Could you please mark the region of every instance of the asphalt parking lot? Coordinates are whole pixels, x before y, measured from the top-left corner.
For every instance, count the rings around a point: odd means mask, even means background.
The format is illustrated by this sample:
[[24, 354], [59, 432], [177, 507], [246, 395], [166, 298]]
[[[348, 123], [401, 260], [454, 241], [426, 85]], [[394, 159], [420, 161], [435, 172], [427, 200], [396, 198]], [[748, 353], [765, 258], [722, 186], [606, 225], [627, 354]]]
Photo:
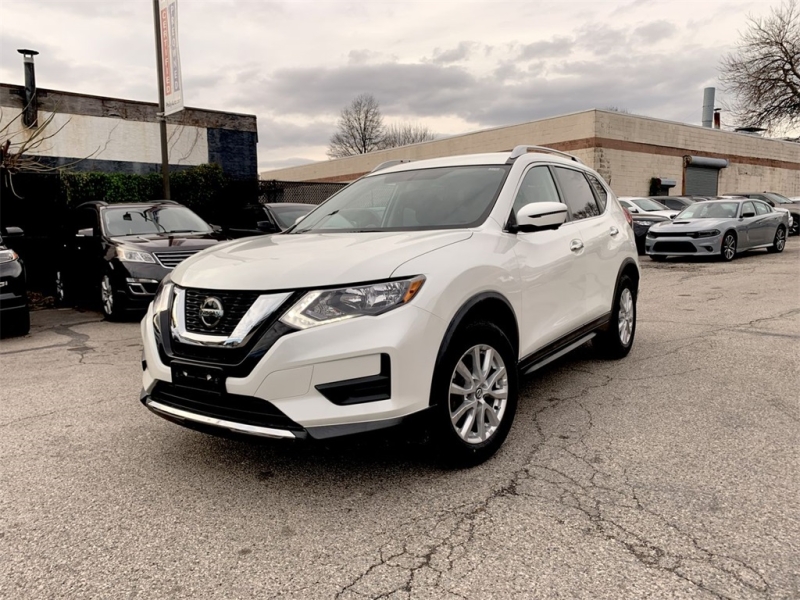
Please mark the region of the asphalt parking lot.
[[800, 598], [800, 240], [792, 237], [783, 255], [752, 253], [729, 263], [672, 260], [657, 265], [644, 258], [636, 345], [628, 359], [618, 362], [596, 361], [589, 346], [525, 380], [517, 419], [506, 445], [494, 459], [472, 470], [446, 471], [428, 459], [426, 445], [397, 433], [327, 444], [231, 441], [188, 431], [151, 415], [139, 402], [140, 350], [138, 323], [104, 323], [97, 313], [57, 310], [34, 312], [31, 336], [0, 343], [0, 598], [481, 598]]

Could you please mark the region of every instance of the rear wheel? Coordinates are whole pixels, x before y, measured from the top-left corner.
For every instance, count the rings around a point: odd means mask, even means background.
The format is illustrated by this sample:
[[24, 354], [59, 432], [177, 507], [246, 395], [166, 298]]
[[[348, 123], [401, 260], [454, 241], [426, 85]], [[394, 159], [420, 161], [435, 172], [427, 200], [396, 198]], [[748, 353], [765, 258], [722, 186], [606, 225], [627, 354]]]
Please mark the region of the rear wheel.
[[502, 330], [492, 323], [476, 322], [468, 325], [454, 337], [437, 365], [433, 379], [432, 400], [435, 404], [433, 411], [433, 440], [445, 462], [455, 466], [474, 466], [491, 457], [502, 445], [511, 427], [517, 407], [517, 379], [516, 358], [511, 344]]
[[68, 294], [63, 270], [56, 270], [54, 285], [55, 287], [55, 300], [58, 305], [65, 306], [69, 303], [70, 299]]
[[800, 235], [800, 215], [792, 215], [793, 219], [793, 222], [789, 230], [789, 235]]
[[768, 251], [774, 253], [779, 253], [783, 251], [785, 247], [786, 239], [786, 232], [783, 226], [779, 226], [777, 230], [773, 242], [773, 246], [768, 247]]
[[736, 256], [737, 242], [736, 235], [732, 232], [727, 232], [723, 239], [720, 254], [721, 260], [728, 262], [733, 260]]
[[607, 331], [599, 333], [594, 339], [594, 346], [602, 358], [619, 359], [627, 356], [633, 345], [636, 329], [636, 287], [631, 277], [625, 275], [620, 278], [612, 310], [612, 314]]

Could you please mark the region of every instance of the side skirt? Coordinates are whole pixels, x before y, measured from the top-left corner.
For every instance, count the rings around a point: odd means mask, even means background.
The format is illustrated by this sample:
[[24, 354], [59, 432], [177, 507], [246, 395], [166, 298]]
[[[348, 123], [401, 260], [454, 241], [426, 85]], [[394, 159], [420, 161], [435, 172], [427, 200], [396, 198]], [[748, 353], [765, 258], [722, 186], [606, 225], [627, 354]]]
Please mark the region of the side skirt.
[[518, 364], [519, 372], [523, 375], [527, 375], [572, 351], [595, 337], [598, 332], [607, 330], [611, 317], [610, 312], [575, 330], [520, 360]]

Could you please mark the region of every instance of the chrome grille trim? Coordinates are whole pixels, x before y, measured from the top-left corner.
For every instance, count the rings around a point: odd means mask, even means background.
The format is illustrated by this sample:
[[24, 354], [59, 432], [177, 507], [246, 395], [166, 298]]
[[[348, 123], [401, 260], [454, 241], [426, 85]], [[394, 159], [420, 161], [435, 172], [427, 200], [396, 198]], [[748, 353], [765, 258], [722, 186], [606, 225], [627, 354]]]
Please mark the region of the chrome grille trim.
[[198, 250], [187, 250], [168, 252], [158, 252], [154, 253], [156, 260], [164, 267], [168, 269], [172, 269], [188, 258], [199, 252], [199, 248]]

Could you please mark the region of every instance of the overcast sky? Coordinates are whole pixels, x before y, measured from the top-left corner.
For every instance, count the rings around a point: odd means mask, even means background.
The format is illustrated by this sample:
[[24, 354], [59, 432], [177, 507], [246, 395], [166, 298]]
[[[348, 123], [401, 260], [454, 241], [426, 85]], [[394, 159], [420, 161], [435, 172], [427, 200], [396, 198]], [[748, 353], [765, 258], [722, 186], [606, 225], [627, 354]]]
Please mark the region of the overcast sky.
[[[703, 87], [716, 85], [719, 57], [734, 46], [749, 14], [766, 15], [780, 0], [638, 0], [485, 2], [398, 2], [364, 1], [272, 2], [233, 0], [179, 0], [180, 34], [185, 102], [189, 106], [255, 114], [258, 118], [260, 170], [323, 159], [341, 108], [359, 93], [370, 92], [378, 99], [386, 122], [415, 122], [428, 126], [440, 137], [587, 109], [616, 106], [638, 114], [700, 124]], [[0, 0], [0, 82], [23, 83], [21, 47], [37, 49], [37, 82], [40, 87], [155, 102], [157, 96], [152, 2], [143, 0]]]

